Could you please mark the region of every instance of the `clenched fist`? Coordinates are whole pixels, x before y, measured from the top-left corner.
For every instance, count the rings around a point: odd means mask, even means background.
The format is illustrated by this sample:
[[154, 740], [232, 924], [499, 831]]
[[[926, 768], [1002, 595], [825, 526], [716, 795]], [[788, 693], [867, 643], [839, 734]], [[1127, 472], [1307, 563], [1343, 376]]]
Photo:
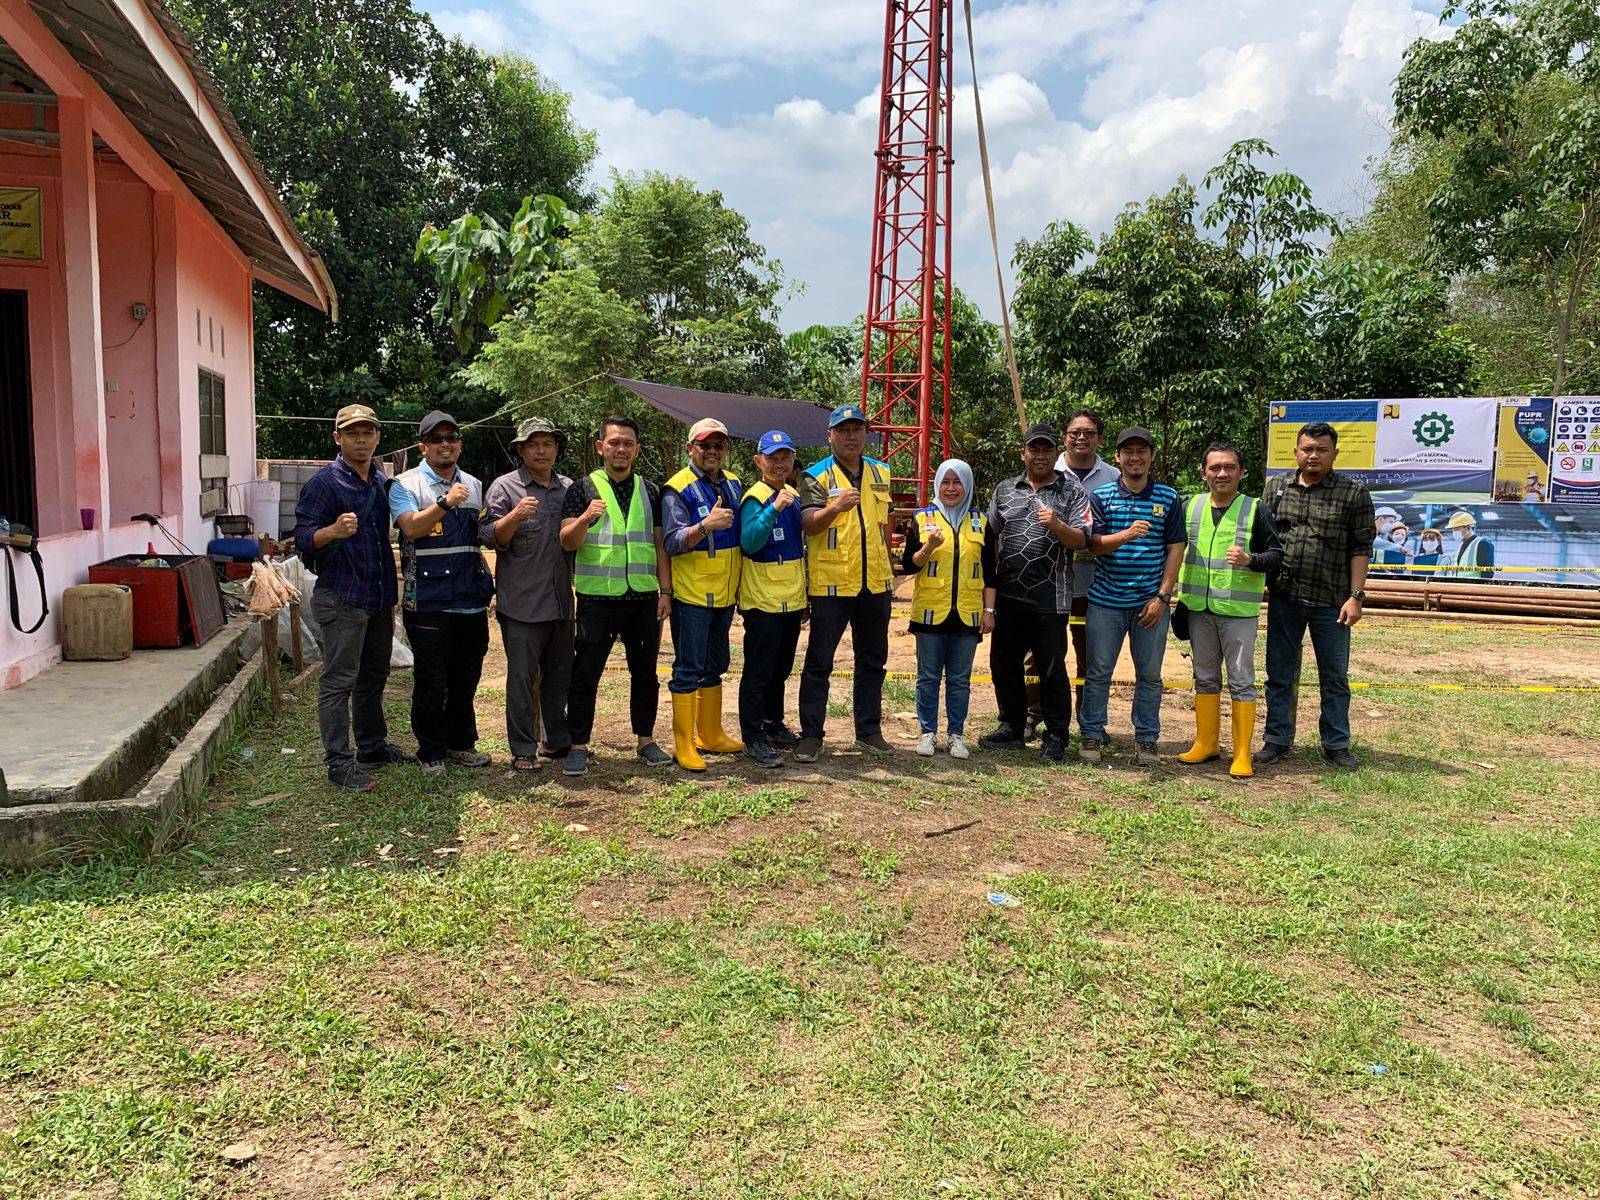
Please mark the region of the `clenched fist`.
[[1251, 555], [1242, 548], [1236, 545], [1229, 548], [1226, 555], [1226, 560], [1232, 567], [1248, 567]]
[[589, 503], [589, 505], [583, 514], [583, 520], [591, 526], [597, 523], [606, 513], [606, 505], [603, 499], [597, 498]]
[[1151, 528], [1150, 522], [1142, 519], [1133, 521], [1128, 528], [1134, 534], [1130, 540], [1137, 540], [1142, 538], [1148, 534]]
[[944, 540], [944, 533], [942, 528], [935, 523], [926, 527], [924, 533], [925, 544], [930, 551], [941, 545]]
[[536, 515], [539, 507], [539, 500], [533, 496], [523, 496], [508, 514], [516, 524], [520, 524]]
[[857, 508], [861, 501], [861, 494], [858, 488], [848, 487], [841, 490], [835, 499], [834, 504], [839, 512], [846, 512]]
[[337, 540], [343, 540], [355, 534], [358, 529], [358, 518], [354, 512], [344, 512], [328, 528], [333, 538]]
[[453, 510], [465, 503], [469, 496], [469, 491], [464, 483], [457, 481], [450, 488], [442, 500], [443, 507]]
[[795, 499], [795, 494], [785, 486], [776, 492], [773, 499], [772, 506], [775, 510], [781, 512], [792, 504]]

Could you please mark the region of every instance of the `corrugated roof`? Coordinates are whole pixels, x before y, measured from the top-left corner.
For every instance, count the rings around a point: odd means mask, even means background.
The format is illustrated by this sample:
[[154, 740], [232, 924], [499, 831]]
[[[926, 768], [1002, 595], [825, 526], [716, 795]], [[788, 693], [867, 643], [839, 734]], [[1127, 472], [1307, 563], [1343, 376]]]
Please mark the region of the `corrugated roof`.
[[[217, 117], [271, 209], [287, 232], [288, 246], [202, 124], [188, 95], [155, 57], [112, 0], [31, 0], [32, 8], [83, 69], [93, 78], [157, 153], [161, 155], [262, 274], [277, 277], [327, 299], [327, 309], [337, 320], [337, 297], [322, 260], [299, 233], [210, 74], [197, 57], [182, 28], [160, 0], [142, 0], [181, 59], [203, 99]], [[310, 264], [310, 277], [291, 252], [291, 248]]]

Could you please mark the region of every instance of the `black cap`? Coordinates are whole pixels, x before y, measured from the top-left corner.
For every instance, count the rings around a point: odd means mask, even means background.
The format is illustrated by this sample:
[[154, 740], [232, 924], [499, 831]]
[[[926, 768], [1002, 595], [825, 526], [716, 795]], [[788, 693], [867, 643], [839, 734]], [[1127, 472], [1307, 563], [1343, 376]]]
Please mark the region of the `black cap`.
[[419, 424], [419, 439], [426, 438], [430, 432], [441, 425], [450, 425], [459, 431], [460, 425], [453, 416], [440, 410], [435, 410], [428, 413]]
[[1127, 442], [1134, 440], [1142, 440], [1153, 449], [1156, 443], [1149, 430], [1143, 427], [1136, 426], [1125, 428], [1119, 432], [1116, 438], [1115, 445], [1119, 449]]
[[1037, 441], [1048, 441], [1052, 446], [1059, 447], [1060, 439], [1055, 427], [1047, 423], [1040, 422], [1033, 425], [1028, 429], [1023, 439], [1024, 445]]

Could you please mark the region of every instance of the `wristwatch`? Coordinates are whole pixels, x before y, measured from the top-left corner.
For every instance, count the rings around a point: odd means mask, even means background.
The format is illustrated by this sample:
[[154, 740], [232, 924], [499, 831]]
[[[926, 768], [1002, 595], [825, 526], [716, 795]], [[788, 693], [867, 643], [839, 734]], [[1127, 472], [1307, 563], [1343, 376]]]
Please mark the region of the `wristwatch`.
[[1364, 589], [1359, 589], [1351, 593], [1351, 598], [1364, 605], [1366, 594]]
[[983, 613], [990, 615], [994, 615], [996, 611], [994, 607], [987, 607], [983, 609]]
[[1157, 597], [1163, 604], [1169, 604], [1172, 599], [1172, 594], [1169, 592], [1158, 592]]

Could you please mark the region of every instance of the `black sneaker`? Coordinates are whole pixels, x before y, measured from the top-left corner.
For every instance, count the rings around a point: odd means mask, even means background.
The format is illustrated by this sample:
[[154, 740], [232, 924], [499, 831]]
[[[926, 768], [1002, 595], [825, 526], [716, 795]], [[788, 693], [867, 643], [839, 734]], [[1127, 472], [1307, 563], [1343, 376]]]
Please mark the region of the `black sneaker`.
[[563, 763], [563, 774], [567, 776], [582, 776], [587, 773], [589, 766], [590, 754], [587, 749], [574, 747], [568, 750]]
[[1272, 765], [1288, 758], [1292, 755], [1293, 747], [1288, 745], [1269, 742], [1265, 742], [1261, 748], [1252, 755], [1252, 764], [1258, 766]]
[[993, 731], [980, 737], [979, 744], [983, 748], [991, 750], [1013, 750], [1022, 748], [1024, 743], [1008, 725], [1001, 724]]
[[1347, 746], [1335, 749], [1324, 747], [1322, 751], [1322, 758], [1329, 764], [1344, 770], [1358, 770], [1362, 764]]
[[767, 742], [758, 740], [746, 743], [743, 753], [744, 757], [765, 769], [774, 769], [782, 767], [784, 761], [772, 745]]
[[658, 744], [652, 741], [636, 751], [636, 757], [645, 764], [653, 768], [667, 766], [675, 761]]
[[1136, 764], [1145, 767], [1159, 767], [1161, 763], [1157, 742], [1152, 741], [1136, 741]]
[[1063, 739], [1047, 732], [1043, 736], [1040, 753], [1042, 758], [1049, 762], [1058, 763], [1064, 761], [1066, 748]]
[[377, 782], [354, 765], [341, 768], [330, 768], [327, 778], [331, 786], [348, 791], [363, 793], [375, 791], [378, 786]]
[[823, 739], [819, 737], [802, 737], [796, 745], [793, 756], [797, 762], [808, 763], [815, 762], [820, 756], [823, 745]]
[[799, 737], [783, 723], [766, 726], [763, 731], [767, 740], [773, 748], [781, 750], [794, 748], [798, 743]]
[[382, 770], [391, 765], [411, 763], [416, 761], [414, 756], [391, 744], [385, 744], [377, 750], [369, 753], [357, 753], [356, 766], [364, 771]]

